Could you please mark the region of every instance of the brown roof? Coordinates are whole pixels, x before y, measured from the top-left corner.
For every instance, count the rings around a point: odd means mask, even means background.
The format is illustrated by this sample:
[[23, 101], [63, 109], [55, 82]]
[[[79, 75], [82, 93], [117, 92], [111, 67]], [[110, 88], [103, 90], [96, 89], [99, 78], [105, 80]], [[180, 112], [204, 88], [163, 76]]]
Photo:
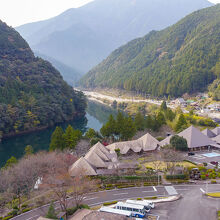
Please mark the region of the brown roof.
[[208, 129], [206, 129], [201, 132], [210, 138], [212, 138], [216, 136], [216, 134], [212, 131]]
[[148, 133], [137, 140], [140, 142], [141, 142], [142, 147], [143, 151], [149, 151], [156, 150], [159, 145], [159, 141], [152, 136]]
[[217, 136], [211, 139], [214, 141], [219, 144], [220, 144], [220, 135]]
[[79, 174], [83, 173], [88, 176], [92, 176], [97, 175], [97, 174], [95, 170], [91, 165], [85, 158], [82, 157], [76, 161], [69, 169], [69, 172], [71, 176], [75, 176]]
[[173, 135], [171, 135], [169, 136], [160, 142], [160, 146], [170, 145], [168, 144], [170, 144], [170, 140]]
[[92, 150], [93, 151], [89, 151], [84, 157], [90, 164], [97, 168], [105, 168], [107, 167], [105, 163], [102, 159], [96, 152]]
[[178, 136], [181, 136], [186, 139], [188, 144], [188, 148], [193, 148], [205, 146], [212, 146], [216, 145], [216, 143], [205, 135], [199, 130], [193, 126], [190, 126], [190, 127], [179, 133]]
[[212, 132], [216, 134], [216, 135], [220, 135], [220, 127], [217, 127], [213, 129]]

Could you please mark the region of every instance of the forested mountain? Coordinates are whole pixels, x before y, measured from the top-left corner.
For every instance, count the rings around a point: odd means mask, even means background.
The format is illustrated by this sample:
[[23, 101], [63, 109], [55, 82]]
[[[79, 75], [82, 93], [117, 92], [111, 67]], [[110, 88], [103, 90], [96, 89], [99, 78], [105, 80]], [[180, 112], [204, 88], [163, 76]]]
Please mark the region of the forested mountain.
[[176, 22], [188, 14], [196, 10], [213, 5], [207, 0], [121, 0], [94, 0], [94, 1], [82, 7], [75, 9], [71, 9], [58, 16], [48, 20], [24, 25], [16, 28], [19, 32], [28, 42], [33, 50], [45, 55], [53, 58], [75, 69], [85, 73], [104, 59], [115, 49], [133, 39], [139, 37], [143, 36], [152, 30], [160, 30]]
[[209, 8], [200, 10], [193, 13], [181, 20], [176, 24], [161, 31], [153, 31], [144, 37], [132, 41], [116, 50], [105, 60], [89, 72], [81, 81], [81, 85], [85, 87], [107, 87], [146, 92], [155, 96], [166, 96], [170, 95], [174, 97], [179, 96], [185, 93], [192, 93], [206, 90], [208, 85], [216, 79], [219, 74], [216, 70], [220, 59], [220, 4]]
[[73, 90], [63, 79], [59, 72], [48, 62], [40, 58], [36, 58], [25, 40], [13, 29], [9, 27], [4, 23], [0, 21], [0, 136], [3, 135], [18, 133], [33, 130], [44, 127], [50, 126], [56, 123], [68, 120], [80, 115], [84, 115], [86, 105], [84, 95]]
[[46, 60], [53, 64], [54, 67], [60, 72], [63, 77], [63, 78], [69, 85], [73, 86], [82, 76], [82, 74], [77, 70], [71, 67], [66, 65], [55, 59], [39, 53], [38, 52], [34, 52], [35, 56], [37, 56]]

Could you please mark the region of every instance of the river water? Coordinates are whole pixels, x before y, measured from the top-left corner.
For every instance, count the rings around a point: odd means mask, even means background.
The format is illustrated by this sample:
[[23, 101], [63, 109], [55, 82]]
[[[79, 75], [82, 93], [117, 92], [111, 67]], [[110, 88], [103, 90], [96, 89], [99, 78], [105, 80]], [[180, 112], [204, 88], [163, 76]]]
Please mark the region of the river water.
[[[56, 126], [49, 128], [42, 131], [39, 131], [25, 135], [19, 136], [4, 140], [0, 144], [0, 167], [4, 165], [7, 160], [12, 156], [15, 156], [16, 158], [20, 158], [23, 156], [25, 147], [28, 145], [32, 146], [35, 152], [42, 150], [48, 150], [49, 146], [50, 140], [51, 135], [55, 129]], [[103, 124], [107, 121], [110, 114], [116, 115], [116, 111], [109, 107], [100, 104], [96, 102], [88, 102], [87, 113], [85, 117], [79, 120], [70, 121], [59, 125], [64, 129], [70, 124], [76, 129], [80, 129], [84, 134], [88, 128], [92, 128], [99, 131]]]

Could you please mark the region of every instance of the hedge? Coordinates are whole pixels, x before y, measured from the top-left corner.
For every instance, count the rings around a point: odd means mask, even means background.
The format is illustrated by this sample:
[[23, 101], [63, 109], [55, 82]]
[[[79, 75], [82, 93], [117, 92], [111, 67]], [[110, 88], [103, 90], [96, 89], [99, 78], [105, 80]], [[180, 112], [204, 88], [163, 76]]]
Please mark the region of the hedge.
[[13, 218], [15, 216], [9, 216], [2, 218], [2, 220], [7, 220]]
[[119, 201], [110, 201], [112, 202], [106, 202], [102, 204], [105, 206], [112, 205], [117, 203]]
[[77, 207], [68, 208], [67, 211], [67, 215], [70, 216], [74, 214], [78, 209], [84, 209], [82, 208], [86, 209], [90, 209], [91, 208], [87, 205], [85, 204], [81, 204], [83, 205], [80, 205]]
[[32, 208], [25, 208], [27, 209], [23, 209], [22, 212], [23, 213], [30, 211]]
[[184, 180], [188, 179], [188, 175], [184, 174], [179, 174], [175, 175], [166, 175], [166, 179], [169, 180], [175, 180], [179, 179]]

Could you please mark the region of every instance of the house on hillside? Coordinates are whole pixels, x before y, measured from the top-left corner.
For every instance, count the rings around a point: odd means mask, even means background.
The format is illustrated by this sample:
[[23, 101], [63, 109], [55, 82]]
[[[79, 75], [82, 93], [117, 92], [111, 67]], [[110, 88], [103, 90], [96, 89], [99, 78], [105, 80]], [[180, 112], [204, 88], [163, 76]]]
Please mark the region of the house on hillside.
[[182, 98], [179, 98], [175, 100], [175, 103], [176, 105], [185, 106], [187, 105], [186, 101]]

